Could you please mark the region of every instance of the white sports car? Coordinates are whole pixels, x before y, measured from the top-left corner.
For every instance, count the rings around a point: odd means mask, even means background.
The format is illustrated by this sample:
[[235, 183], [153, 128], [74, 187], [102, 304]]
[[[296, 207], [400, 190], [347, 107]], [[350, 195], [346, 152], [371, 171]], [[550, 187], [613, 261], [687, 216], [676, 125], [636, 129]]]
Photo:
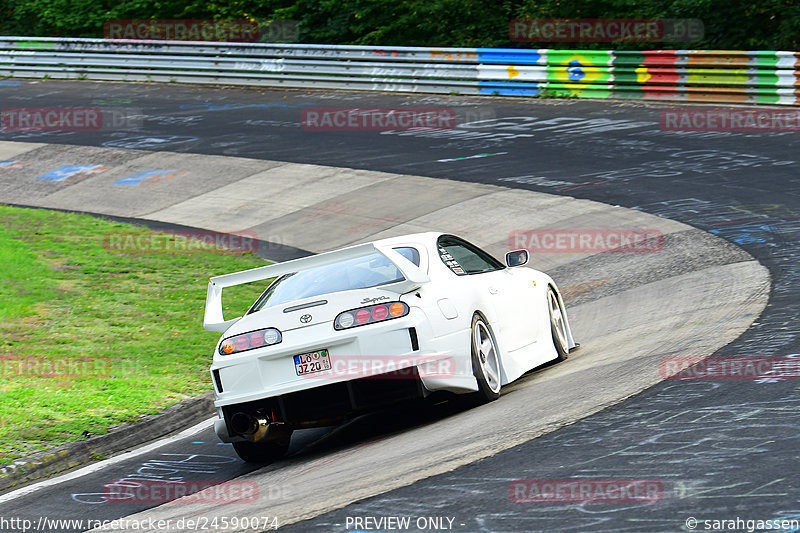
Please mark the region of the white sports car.
[[[223, 334], [216, 348], [211, 369], [219, 419], [214, 428], [223, 442], [230, 442], [244, 461], [268, 462], [285, 454], [293, 429], [335, 424], [354, 414], [402, 400], [425, 397], [438, 390], [471, 395], [479, 403], [497, 399], [502, 385], [549, 361], [566, 359], [571, 348], [576, 347], [559, 290], [549, 275], [523, 266], [529, 258], [526, 249], [508, 252], [505, 265], [481, 249], [454, 235], [430, 232], [375, 241], [309, 257], [211, 278], [208, 288], [204, 327]], [[222, 292], [225, 287], [275, 278], [243, 317], [223, 320]]]

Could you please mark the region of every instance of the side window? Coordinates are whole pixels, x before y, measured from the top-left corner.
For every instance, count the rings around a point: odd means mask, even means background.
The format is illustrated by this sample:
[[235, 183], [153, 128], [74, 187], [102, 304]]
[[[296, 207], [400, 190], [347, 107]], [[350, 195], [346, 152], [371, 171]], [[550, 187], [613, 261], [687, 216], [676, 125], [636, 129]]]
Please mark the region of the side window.
[[474, 274], [491, 271], [498, 270], [505, 268], [503, 264], [486, 252], [475, 246], [454, 236], [444, 235], [439, 238], [437, 243], [440, 258], [443, 262], [451, 271], [457, 275], [461, 275]]
[[412, 247], [397, 247], [392, 249], [396, 251], [418, 267], [420, 266], [420, 256], [418, 250]]

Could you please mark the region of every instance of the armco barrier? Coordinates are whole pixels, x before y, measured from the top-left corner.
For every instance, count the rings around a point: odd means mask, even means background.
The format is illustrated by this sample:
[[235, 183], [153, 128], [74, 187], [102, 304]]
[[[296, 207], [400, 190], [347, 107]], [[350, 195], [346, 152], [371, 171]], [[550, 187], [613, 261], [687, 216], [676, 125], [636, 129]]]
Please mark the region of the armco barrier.
[[230, 84], [309, 88], [500, 95], [642, 99], [680, 101], [800, 105], [800, 53], [776, 51], [673, 50], [631, 51], [464, 48], [390, 47], [243, 43], [214, 43], [22, 37], [0, 37], [0, 76], [68, 78], [111, 80]]

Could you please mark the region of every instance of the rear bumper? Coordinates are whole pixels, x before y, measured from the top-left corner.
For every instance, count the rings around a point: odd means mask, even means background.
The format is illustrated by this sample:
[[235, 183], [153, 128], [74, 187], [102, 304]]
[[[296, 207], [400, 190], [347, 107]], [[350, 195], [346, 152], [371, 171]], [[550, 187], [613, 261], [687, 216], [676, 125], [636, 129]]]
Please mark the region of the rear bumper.
[[[228, 419], [233, 413], [261, 411], [268, 414], [271, 420], [297, 427], [333, 423], [350, 414], [408, 399], [425, 397], [432, 390], [449, 390], [457, 392], [477, 390], [468, 355], [454, 353], [451, 347], [468, 342], [468, 331], [463, 341], [460, 335], [434, 338], [424, 312], [413, 306], [409, 315], [380, 324], [373, 324], [341, 331], [334, 330], [331, 323], [324, 323], [284, 333], [281, 344], [232, 356], [217, 356], [211, 369], [217, 399], [215, 403], [220, 418]], [[324, 349], [328, 351], [335, 371], [298, 377], [295, 370], [294, 356]], [[353, 360], [371, 362], [353, 373]]]
[[242, 439], [231, 431], [228, 423], [236, 413], [244, 413], [252, 416], [258, 413], [266, 414], [271, 422], [281, 424], [290, 429], [338, 424], [348, 416], [407, 400], [419, 399], [426, 396], [427, 392], [419, 379], [385, 379], [379, 376], [378, 379], [365, 378], [329, 384], [314, 388], [278, 396], [267, 397], [249, 402], [228, 405], [220, 408], [222, 418], [216, 422], [215, 429], [222, 440], [230, 442]]

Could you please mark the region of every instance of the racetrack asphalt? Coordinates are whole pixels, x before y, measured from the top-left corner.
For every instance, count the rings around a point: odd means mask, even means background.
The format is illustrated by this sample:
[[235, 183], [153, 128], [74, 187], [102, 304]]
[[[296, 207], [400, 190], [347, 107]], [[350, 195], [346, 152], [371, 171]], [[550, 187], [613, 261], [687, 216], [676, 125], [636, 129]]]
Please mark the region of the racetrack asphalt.
[[[609, 102], [508, 100], [504, 99], [268, 91], [84, 83], [27, 83], [2, 90], [8, 100], [36, 99], [37, 105], [78, 106], [100, 99], [141, 110], [142, 131], [106, 131], [87, 133], [2, 133], [2, 140], [103, 146], [110, 150], [163, 150], [335, 166], [526, 189], [600, 201], [674, 219], [714, 233], [747, 250], [771, 270], [773, 291], [764, 315], [740, 339], [722, 349], [720, 355], [791, 355], [798, 351], [795, 318], [797, 314], [797, 201], [797, 134], [677, 134], [660, 131], [657, 120], [664, 106]], [[664, 382], [637, 396], [573, 424], [474, 463], [359, 502], [297, 525], [297, 530], [345, 530], [348, 516], [453, 516], [456, 531], [683, 531], [686, 517], [768, 519], [799, 513], [797, 467], [788, 462], [798, 448], [795, 381], [768, 382], [732, 381]], [[444, 132], [324, 133], [304, 131], [299, 125], [300, 108], [308, 106], [451, 106], [481, 122]], [[611, 503], [515, 503], [509, 499], [508, 483], [515, 479], [581, 478], [656, 479], [664, 486], [660, 501]], [[548, 257], [536, 266], [558, 277], [558, 260]], [[585, 290], [583, 299], [599, 300], [608, 283]], [[453, 222], [468, 226], [475, 212], [452, 213]], [[697, 288], [713, 283], [713, 269]], [[541, 417], [541, 412], [518, 412], [515, 416]], [[186, 159], [171, 155], [175, 168]], [[703, 307], [701, 298], [686, 305]]]

